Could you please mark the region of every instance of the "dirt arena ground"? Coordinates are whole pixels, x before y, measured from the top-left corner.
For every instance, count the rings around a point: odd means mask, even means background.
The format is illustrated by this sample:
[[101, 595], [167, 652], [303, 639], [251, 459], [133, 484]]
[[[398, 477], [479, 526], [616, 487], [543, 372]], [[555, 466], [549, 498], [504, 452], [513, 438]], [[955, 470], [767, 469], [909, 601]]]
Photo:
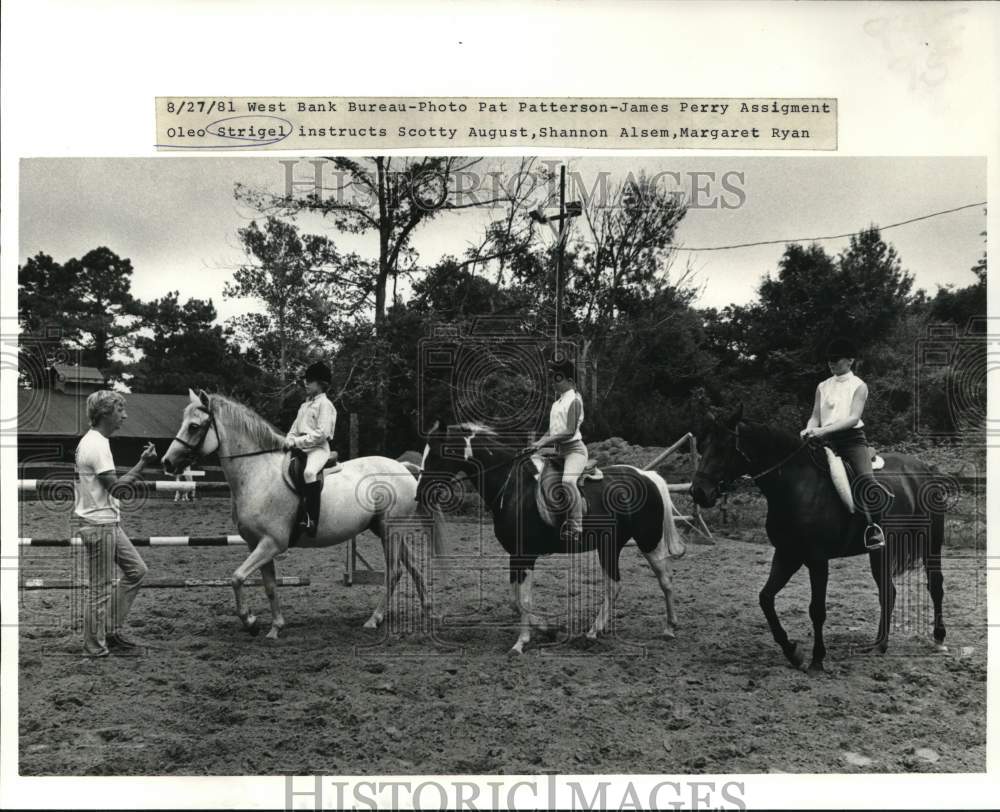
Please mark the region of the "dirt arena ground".
[[[235, 616], [229, 588], [147, 589], [134, 604], [130, 631], [151, 645], [145, 656], [92, 662], [80, 658], [80, 636], [72, 627], [75, 596], [69, 591], [22, 591], [20, 605], [19, 692], [20, 770], [23, 775], [368, 774], [886, 772], [912, 771], [979, 772], [986, 768], [986, 557], [962, 524], [951, 526], [944, 564], [949, 654], [934, 654], [929, 638], [931, 614], [922, 571], [901, 577], [890, 653], [883, 656], [852, 653], [874, 637], [878, 601], [865, 558], [832, 562], [829, 592], [826, 675], [812, 678], [787, 666], [756, 604], [772, 553], [758, 519], [741, 524], [737, 512], [718, 539], [714, 546], [690, 544], [688, 555], [674, 566], [680, 628], [675, 641], [658, 638], [665, 614], [656, 581], [633, 546], [622, 552], [623, 585], [612, 635], [587, 646], [575, 634], [591, 622], [598, 598], [599, 571], [594, 554], [541, 561], [535, 603], [561, 630], [553, 640], [536, 639], [522, 658], [507, 654], [516, 637], [503, 552], [487, 527], [468, 520], [447, 525], [447, 559], [434, 576], [433, 594], [445, 623], [432, 635], [421, 630], [418, 604], [406, 575], [387, 628], [375, 633], [361, 629], [382, 587], [341, 584], [345, 548], [291, 552], [278, 562], [278, 575], [309, 575], [312, 585], [281, 590], [288, 627], [277, 642], [247, 636]], [[189, 504], [153, 500], [125, 520], [131, 535], [232, 533], [228, 499], [208, 499]], [[151, 577], [227, 578], [243, 557], [243, 548], [142, 548]], [[801, 571], [778, 599], [778, 610], [792, 638], [811, 646], [807, 575]], [[22, 535], [66, 536], [67, 510], [26, 501], [22, 506]], [[24, 548], [21, 565], [24, 577], [69, 577], [72, 551]], [[260, 588], [250, 591], [261, 622], [270, 623], [266, 598]], [[370, 561], [381, 561], [377, 540], [365, 536], [360, 549]]]

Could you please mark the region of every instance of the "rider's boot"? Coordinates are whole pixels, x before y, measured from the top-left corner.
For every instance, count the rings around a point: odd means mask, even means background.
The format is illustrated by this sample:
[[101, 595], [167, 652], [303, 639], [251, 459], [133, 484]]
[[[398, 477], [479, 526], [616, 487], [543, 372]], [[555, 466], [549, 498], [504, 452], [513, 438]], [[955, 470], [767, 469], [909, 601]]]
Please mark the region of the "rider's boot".
[[314, 538], [317, 533], [323, 483], [322, 478], [314, 482], [305, 483], [304, 503], [305, 509], [305, 515], [299, 525], [301, 529], [307, 536]]

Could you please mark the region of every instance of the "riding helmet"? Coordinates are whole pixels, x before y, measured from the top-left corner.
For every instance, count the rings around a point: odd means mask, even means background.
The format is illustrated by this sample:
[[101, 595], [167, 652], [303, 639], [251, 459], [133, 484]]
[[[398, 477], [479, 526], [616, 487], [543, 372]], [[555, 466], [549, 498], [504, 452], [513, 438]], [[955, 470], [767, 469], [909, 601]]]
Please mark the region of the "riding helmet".
[[323, 383], [329, 386], [332, 381], [332, 373], [329, 367], [323, 362], [317, 362], [310, 365], [305, 371], [303, 378], [304, 382], [316, 382]]
[[550, 373], [560, 378], [576, 381], [576, 368], [574, 363], [569, 358], [558, 357], [549, 362], [548, 366]]
[[826, 356], [827, 360], [838, 360], [844, 358], [853, 359], [858, 357], [858, 351], [856, 346], [850, 339], [843, 337], [836, 337], [827, 345]]

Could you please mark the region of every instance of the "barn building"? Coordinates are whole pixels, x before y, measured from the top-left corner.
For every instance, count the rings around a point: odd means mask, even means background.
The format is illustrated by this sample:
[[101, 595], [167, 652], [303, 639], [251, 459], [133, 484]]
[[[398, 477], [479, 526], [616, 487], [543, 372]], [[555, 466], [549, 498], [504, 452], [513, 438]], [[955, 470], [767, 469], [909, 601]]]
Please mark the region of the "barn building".
[[[89, 428], [86, 410], [86, 401], [89, 394], [108, 385], [104, 377], [95, 367], [56, 365], [49, 366], [36, 389], [18, 389], [18, 459], [25, 477], [43, 475], [38, 471], [27, 471], [45, 467], [45, 463], [72, 463], [79, 439]], [[180, 424], [182, 412], [189, 401], [187, 394], [136, 394], [124, 393], [127, 401], [127, 418], [121, 429], [109, 440], [118, 466], [126, 469], [135, 463], [143, 446], [150, 441], [154, 442], [160, 455], [164, 453]]]

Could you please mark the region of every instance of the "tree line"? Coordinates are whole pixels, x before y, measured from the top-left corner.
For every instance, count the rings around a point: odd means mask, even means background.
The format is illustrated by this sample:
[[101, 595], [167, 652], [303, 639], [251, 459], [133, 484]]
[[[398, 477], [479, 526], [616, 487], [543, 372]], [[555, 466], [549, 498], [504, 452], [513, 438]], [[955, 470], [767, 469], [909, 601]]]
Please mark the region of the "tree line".
[[[474, 168], [479, 159], [382, 157], [369, 159], [331, 159], [338, 183], [365, 190], [364, 199], [336, 194], [281, 194], [237, 185], [234, 195], [261, 215], [237, 233], [246, 258], [224, 288], [224, 297], [263, 305], [220, 325], [212, 300], [182, 299], [178, 291], [144, 302], [131, 295], [132, 263], [104, 245], [62, 263], [41, 252], [19, 266], [19, 320], [24, 336], [45, 334], [73, 356], [135, 392], [184, 393], [189, 386], [225, 393], [246, 401], [277, 425], [287, 428], [302, 398], [296, 375], [310, 362], [323, 358], [334, 368], [332, 395], [340, 413], [359, 414], [362, 453], [399, 451], [418, 446], [422, 420], [455, 418], [463, 403], [486, 420], [543, 424], [549, 395], [526, 356], [550, 346], [555, 310], [555, 244], [531, 214], [527, 188], [514, 183], [472, 203], [450, 193], [448, 179]], [[583, 203], [584, 228], [574, 230], [564, 246], [564, 337], [579, 365], [587, 440], [616, 435], [644, 445], [665, 444], [691, 428], [705, 404], [743, 403], [747, 414], [795, 427], [806, 421], [816, 383], [828, 374], [822, 359], [825, 345], [834, 335], [848, 335], [862, 350], [858, 371], [872, 392], [865, 418], [874, 442], [906, 441], [918, 429], [945, 434], [970, 429], [963, 421], [985, 422], [985, 323], [986, 252], [963, 287], [916, 291], [901, 258], [875, 225], [861, 231], [835, 256], [819, 245], [789, 244], [751, 303], [716, 309], [697, 305], [701, 282], [679, 262], [673, 244], [687, 211], [684, 200], [658, 187], [639, 172], [611, 190], [609, 197]], [[457, 217], [467, 207], [490, 212], [480, 238], [463, 251], [424, 266], [413, 246], [413, 235], [434, 218]], [[343, 250], [330, 236], [305, 233], [295, 219], [301, 214], [322, 215], [334, 232], [377, 237], [378, 251], [366, 256]], [[933, 324], [952, 325], [959, 365], [923, 363], [919, 349]], [[427, 349], [451, 344], [451, 363], [430, 361]], [[337, 445], [346, 451], [346, 419], [340, 420]], [[527, 159], [520, 169], [540, 171]], [[421, 188], [429, 177], [441, 187]]]

